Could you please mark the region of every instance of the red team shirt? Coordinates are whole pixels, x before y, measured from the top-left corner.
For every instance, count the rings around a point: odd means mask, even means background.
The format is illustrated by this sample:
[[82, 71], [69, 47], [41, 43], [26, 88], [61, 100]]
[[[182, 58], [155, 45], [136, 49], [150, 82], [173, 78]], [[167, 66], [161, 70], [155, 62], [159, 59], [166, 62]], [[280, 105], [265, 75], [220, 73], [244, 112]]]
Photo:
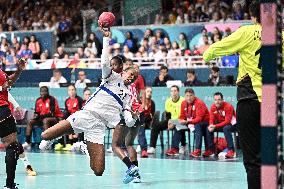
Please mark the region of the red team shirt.
[[190, 118], [193, 120], [189, 121], [189, 124], [196, 124], [202, 122], [208, 122], [209, 120], [209, 112], [207, 108], [205, 103], [201, 100], [199, 98], [195, 97], [195, 99], [193, 103], [188, 103], [188, 102], [184, 100], [181, 105], [181, 111], [179, 119], [186, 120], [188, 119], [186, 118]]
[[145, 89], [145, 85], [143, 77], [139, 74], [137, 78], [134, 82], [134, 83], [136, 87], [137, 94], [140, 94], [141, 90], [144, 90]]
[[131, 92], [130, 96], [131, 98], [132, 110], [135, 111], [143, 112], [142, 107], [138, 99], [138, 92], [137, 92], [135, 83], [133, 83], [129, 86], [130, 94]]
[[70, 98], [70, 96], [67, 100], [66, 98], [65, 104], [65, 108], [66, 110], [70, 115], [74, 113], [82, 108], [83, 101], [80, 97], [76, 96], [75, 98]]
[[[42, 98], [38, 98], [36, 102], [35, 108], [35, 112], [39, 114], [40, 115], [44, 115], [51, 114], [54, 112], [51, 112], [51, 107], [50, 98], [54, 98], [55, 97], [52, 97], [48, 98], [44, 100]], [[54, 99], [55, 101], [55, 107], [54, 111], [55, 110], [53, 116], [57, 117], [55, 118], [63, 117], [63, 114], [60, 109], [58, 103], [56, 99]]]
[[[6, 90], [4, 91], [0, 91], [0, 106], [9, 106], [8, 95], [8, 91]], [[0, 86], [4, 86], [3, 85], [7, 80], [8, 77], [7, 74], [0, 69]]]
[[218, 109], [215, 104], [212, 105], [210, 111], [210, 119], [209, 123], [211, 126], [211, 124], [216, 126], [216, 128], [220, 128], [231, 124], [231, 125], [235, 125], [236, 123], [236, 117], [235, 112], [233, 107], [230, 103], [224, 102], [223, 102], [222, 106]]

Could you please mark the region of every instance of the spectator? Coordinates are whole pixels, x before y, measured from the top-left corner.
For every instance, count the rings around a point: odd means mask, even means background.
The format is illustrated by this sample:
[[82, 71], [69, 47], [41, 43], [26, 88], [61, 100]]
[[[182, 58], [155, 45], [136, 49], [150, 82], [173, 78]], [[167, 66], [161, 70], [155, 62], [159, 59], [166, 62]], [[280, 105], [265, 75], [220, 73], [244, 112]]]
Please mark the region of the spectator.
[[54, 87], [57, 88], [61, 86], [58, 84], [63, 83], [67, 83], [67, 81], [62, 75], [61, 71], [57, 69], [53, 70], [53, 78], [52, 76], [50, 80], [51, 86], [52, 87]]
[[165, 37], [164, 40], [164, 44], [167, 50], [169, 51], [171, 48], [171, 42], [169, 38], [170, 37]]
[[29, 49], [28, 50], [28, 45], [27, 44], [23, 44], [23, 46], [22, 44], [23, 50], [21, 50], [20, 55], [21, 58], [30, 59], [34, 58], [33, 57], [32, 51]]
[[181, 9], [183, 8], [177, 8], [177, 15], [178, 15], [176, 20], [176, 24], [183, 24], [188, 23], [188, 15], [184, 13], [185, 12]]
[[228, 151], [226, 155], [225, 154], [226, 158], [233, 158], [235, 155], [234, 142], [233, 144], [232, 132], [236, 132], [236, 117], [235, 112], [233, 106], [229, 103], [224, 101], [223, 96], [223, 94], [219, 92], [216, 92], [213, 97], [214, 97], [214, 102], [211, 107], [210, 112], [210, 117], [209, 124], [208, 128], [209, 132], [220, 131], [224, 132], [225, 138], [227, 142], [228, 146]]
[[62, 15], [61, 17], [61, 21], [59, 22], [58, 29], [58, 35], [59, 39], [58, 44], [61, 45], [62, 45], [62, 43], [66, 44], [67, 40], [67, 39], [70, 34], [71, 23], [69, 19], [68, 21], [65, 15]]
[[109, 44], [112, 45], [118, 42], [117, 41], [117, 40], [113, 38], [112, 37], [112, 32], [109, 33], [109, 37], [110, 39]]
[[77, 49], [77, 53], [79, 57], [79, 59], [84, 58], [85, 58], [84, 52], [84, 48], [82, 47], [78, 47]]
[[208, 22], [209, 20], [209, 16], [205, 13], [202, 11], [201, 7], [198, 7], [196, 10], [196, 15], [192, 15], [193, 18], [194, 16], [193, 20], [194, 18], [194, 21], [199, 22]]
[[184, 86], [201, 86], [202, 84], [197, 78], [196, 74], [195, 73], [194, 69], [190, 69], [188, 70], [187, 71], [187, 79], [184, 83]]
[[231, 21], [233, 20], [229, 17], [228, 16], [228, 10], [226, 8], [222, 8], [220, 12], [221, 13], [221, 17], [220, 21], [222, 22], [226, 22]]
[[150, 87], [146, 87], [146, 101], [144, 110], [145, 122], [144, 126], [141, 126], [138, 133], [138, 142], [142, 150], [146, 150], [147, 152], [147, 142], [145, 133], [145, 129], [151, 129], [150, 127], [154, 117], [155, 111], [155, 104], [153, 100], [152, 99], [152, 88]]
[[17, 37], [15, 36], [12, 41], [12, 47], [16, 48], [16, 47], [20, 46], [20, 44]]
[[156, 39], [158, 45], [164, 45], [164, 36], [162, 35], [164, 35], [162, 31], [161, 30], [157, 30], [155, 33]]
[[127, 45], [124, 45], [123, 48], [123, 55], [128, 59], [133, 59], [134, 56], [132, 52], [130, 52], [130, 50]]
[[148, 54], [150, 51], [149, 41], [148, 38], [143, 38], [142, 42], [141, 47], [144, 47], [145, 51], [147, 51]]
[[186, 33], [180, 33], [179, 38], [179, 39], [178, 43], [182, 53], [182, 56], [187, 48], [188, 50], [188, 43], [187, 38], [185, 34]]
[[168, 24], [174, 25], [176, 23], [176, 19], [175, 15], [171, 13], [172, 14], [169, 14], [168, 19], [169, 20], [165, 23]]
[[236, 3], [234, 7], [233, 6], [234, 10], [233, 16], [234, 20], [243, 20], [244, 18], [244, 10], [243, 12], [242, 7], [240, 3]]
[[143, 39], [145, 39], [145, 38], [149, 40], [149, 37], [150, 39], [153, 35], [153, 31], [149, 28], [148, 27], [144, 33]]
[[155, 18], [154, 25], [159, 25], [163, 24], [163, 19], [162, 15], [158, 14], [156, 14]]
[[64, 46], [61, 46], [57, 47], [57, 54], [59, 55], [59, 59], [64, 59], [65, 55], [67, 54], [64, 50]]
[[24, 144], [23, 145], [24, 149], [30, 149], [31, 147], [31, 137], [32, 131], [33, 126], [37, 125], [38, 126], [42, 126], [44, 131], [50, 127], [55, 124], [61, 119], [63, 118], [63, 114], [60, 109], [57, 101], [55, 97], [51, 96], [47, 87], [45, 86], [44, 86], [40, 88], [40, 96], [37, 100], [36, 99], [34, 116], [29, 122], [26, 129], [26, 140]]
[[[71, 84], [71, 85], [68, 86], [68, 96], [69, 96], [65, 101], [64, 119], [68, 118], [71, 115], [82, 108], [83, 104], [83, 100], [79, 95], [78, 97], [77, 92], [75, 86]], [[62, 139], [57, 145], [56, 143], [54, 150], [57, 151], [63, 150], [64, 151], [72, 151], [72, 145], [77, 142], [78, 142], [78, 135], [73, 133], [71, 134], [69, 134], [66, 138], [66, 144], [64, 148], [63, 142], [64, 143]]]
[[92, 45], [92, 41], [88, 41], [87, 43], [87, 47], [85, 48], [84, 53], [85, 57], [89, 57], [87, 56], [88, 52], [87, 54], [88, 50], [91, 54], [97, 55], [97, 49], [93, 47], [96, 47]]
[[90, 98], [91, 94], [91, 90], [90, 89], [86, 87], [83, 92], [83, 99], [84, 97], [83, 103], [83, 107], [89, 98]]
[[16, 52], [15, 48], [11, 47], [10, 46], [9, 52], [10, 52], [7, 56], [6, 54], [6, 58], [4, 60], [5, 67], [5, 71], [13, 71], [17, 70], [17, 59], [18, 59], [16, 55]]
[[68, 66], [68, 68], [86, 68], [86, 63], [82, 60], [80, 60], [80, 56], [79, 53], [75, 53], [74, 57], [73, 58], [70, 62]]
[[3, 37], [1, 37], [1, 44], [0, 51], [5, 52], [6, 52], [7, 48], [5, 47], [9, 46], [9, 44], [7, 40], [7, 38]]
[[132, 52], [134, 52], [136, 48], [135, 40], [134, 40], [132, 32], [128, 31], [126, 34], [126, 38], [123, 44], [124, 45], [128, 46], [129, 50]]
[[21, 52], [24, 48], [25, 43], [27, 46], [28, 46], [30, 42], [30, 38], [26, 36], [25, 36], [22, 43], [21, 48]]
[[[165, 105], [165, 119], [158, 123], [154, 125], [153, 126], [151, 130], [150, 147], [147, 152], [150, 154], [151, 154], [155, 153], [156, 149], [156, 144], [158, 136], [160, 132], [161, 131], [169, 129], [173, 129], [171, 128], [169, 128], [169, 120], [178, 120], [179, 116], [180, 116], [181, 104], [184, 99], [179, 93], [179, 87], [175, 85], [173, 85], [170, 89], [171, 97], [166, 100]], [[182, 146], [185, 146], [185, 134], [184, 136], [182, 135], [184, 137], [182, 140]]]
[[178, 43], [175, 41], [173, 42], [172, 43], [172, 49], [169, 50], [168, 55], [169, 58], [179, 56], [181, 56], [182, 52], [181, 54], [181, 50]]
[[220, 22], [221, 18], [221, 15], [219, 11], [217, 11], [213, 13], [212, 18], [210, 21], [211, 22]]
[[224, 38], [228, 36], [232, 33], [230, 27], [226, 27], [224, 32], [223, 37]]
[[78, 88], [85, 88], [87, 87], [87, 83], [91, 83], [92, 82], [88, 79], [86, 77], [85, 71], [81, 70], [82, 71], [79, 71], [78, 75], [78, 79], [75, 84], [75, 87]]
[[153, 85], [154, 86], [159, 86], [157, 87], [166, 86], [166, 82], [170, 80], [175, 80], [169, 75], [168, 74], [168, 68], [165, 66], [161, 66], [159, 76], [155, 78]]
[[97, 57], [100, 57], [102, 50], [102, 45], [99, 40], [96, 36], [95, 33], [90, 33], [87, 41], [91, 41], [92, 42], [92, 46], [95, 52], [95, 48], [97, 51]]
[[210, 86], [215, 86], [226, 85], [226, 80], [222, 77], [220, 75], [220, 71], [219, 67], [215, 66], [214, 65], [211, 69], [211, 74], [209, 75], [208, 84]]
[[202, 37], [203, 41], [203, 45], [199, 46], [198, 49], [197, 49], [200, 54], [203, 54], [209, 47], [210, 46], [208, 37], [209, 36], [205, 35], [203, 36]]
[[32, 58], [35, 59], [39, 59], [40, 57], [40, 51], [41, 51], [39, 42], [37, 41], [35, 35], [31, 35], [30, 39], [30, 43], [29, 43], [28, 47], [32, 52]]

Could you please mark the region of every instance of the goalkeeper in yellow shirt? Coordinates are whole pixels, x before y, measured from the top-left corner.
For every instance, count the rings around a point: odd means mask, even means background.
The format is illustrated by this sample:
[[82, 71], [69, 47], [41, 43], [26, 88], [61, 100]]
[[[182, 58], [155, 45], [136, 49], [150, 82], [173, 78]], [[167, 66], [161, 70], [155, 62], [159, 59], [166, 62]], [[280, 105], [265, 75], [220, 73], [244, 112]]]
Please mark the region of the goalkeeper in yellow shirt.
[[238, 53], [240, 54], [237, 82], [237, 97], [238, 101], [237, 106], [237, 126], [239, 133], [242, 151], [243, 151], [243, 160], [247, 175], [248, 189], [260, 189], [260, 169], [261, 165], [260, 142], [261, 132], [260, 121], [260, 106], [262, 94], [262, 84], [261, 65], [259, 61], [261, 44], [261, 34], [262, 28], [260, 24], [260, 4], [256, 2], [252, 2], [250, 6], [250, 12], [251, 18], [254, 24], [241, 27], [229, 36], [220, 41], [213, 44], [204, 52], [203, 59], [207, 62], [217, 57]]

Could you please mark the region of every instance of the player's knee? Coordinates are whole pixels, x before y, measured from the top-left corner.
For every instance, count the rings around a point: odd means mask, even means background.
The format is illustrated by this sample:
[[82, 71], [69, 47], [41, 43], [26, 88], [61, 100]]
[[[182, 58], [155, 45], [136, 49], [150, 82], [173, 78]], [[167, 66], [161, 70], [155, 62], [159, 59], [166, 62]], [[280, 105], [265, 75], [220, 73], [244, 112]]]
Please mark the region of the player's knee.
[[14, 161], [18, 159], [20, 154], [21, 154], [25, 151], [24, 150], [21, 144], [18, 143], [20, 142], [14, 142], [10, 144], [6, 147], [6, 155], [5, 159], [6, 163], [9, 161]]

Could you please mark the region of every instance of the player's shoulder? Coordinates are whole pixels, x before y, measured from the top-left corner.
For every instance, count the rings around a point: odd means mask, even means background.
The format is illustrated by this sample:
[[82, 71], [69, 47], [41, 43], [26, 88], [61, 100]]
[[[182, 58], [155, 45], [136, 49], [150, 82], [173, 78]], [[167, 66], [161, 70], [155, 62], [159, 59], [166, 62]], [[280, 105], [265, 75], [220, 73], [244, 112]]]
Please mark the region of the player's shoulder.
[[245, 25], [241, 26], [238, 30], [240, 32], [250, 32], [261, 31], [262, 28], [260, 24], [248, 24], [250, 25]]

